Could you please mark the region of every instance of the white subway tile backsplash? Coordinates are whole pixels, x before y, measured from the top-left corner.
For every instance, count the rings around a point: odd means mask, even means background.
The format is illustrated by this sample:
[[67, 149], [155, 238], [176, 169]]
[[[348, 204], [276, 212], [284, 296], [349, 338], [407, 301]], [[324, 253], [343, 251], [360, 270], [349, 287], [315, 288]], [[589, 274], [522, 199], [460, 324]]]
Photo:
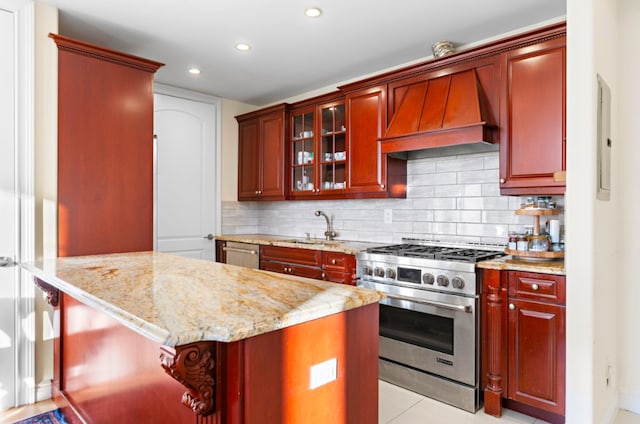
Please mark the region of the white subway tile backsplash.
[[[222, 232], [229, 234], [256, 233], [276, 234], [294, 237], [304, 237], [307, 231], [314, 237], [323, 238], [326, 225], [324, 218], [314, 216], [314, 210], [322, 210], [331, 217], [339, 239], [388, 243], [399, 243], [404, 238], [436, 239], [446, 241], [505, 243], [509, 231], [519, 231], [533, 222], [530, 216], [517, 216], [514, 212], [527, 197], [500, 196], [498, 152], [410, 160], [407, 165], [407, 199], [372, 199], [266, 202], [222, 202]], [[563, 222], [564, 196], [554, 196], [561, 214], [556, 217]], [[392, 209], [392, 223], [384, 224], [384, 209]]]
[[480, 170], [484, 169], [484, 159], [475, 155], [464, 155], [451, 158], [452, 159], [443, 159], [436, 162], [436, 172], [449, 172], [453, 171], [455, 172], [476, 170]]
[[434, 211], [434, 215], [433, 220], [437, 222], [451, 222], [456, 223], [461, 222], [474, 223], [478, 223], [482, 222], [482, 215], [481, 211], [471, 210], [443, 210], [439, 211]]
[[457, 223], [457, 233], [460, 234], [485, 237], [491, 237], [508, 238], [508, 225], [483, 224]]
[[495, 182], [499, 180], [499, 173], [498, 169], [484, 169], [486, 170], [472, 171], [464, 171], [458, 172], [457, 177], [458, 183], [462, 184], [479, 183], [490, 183]]
[[434, 187], [434, 197], [463, 197], [478, 196], [482, 196], [482, 184], [466, 184], [464, 185], [443, 185]]
[[423, 174], [430, 174], [436, 172], [436, 159], [432, 158], [427, 159], [415, 160], [408, 161], [407, 166], [407, 172], [408, 176], [413, 176]]

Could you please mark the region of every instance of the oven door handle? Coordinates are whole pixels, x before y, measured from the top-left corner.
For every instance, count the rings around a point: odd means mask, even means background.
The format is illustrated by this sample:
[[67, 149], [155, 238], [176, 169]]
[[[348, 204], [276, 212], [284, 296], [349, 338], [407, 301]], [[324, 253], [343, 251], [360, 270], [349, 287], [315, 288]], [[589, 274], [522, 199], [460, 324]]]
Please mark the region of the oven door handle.
[[453, 310], [470, 313], [472, 312], [472, 305], [452, 305], [452, 304], [435, 301], [418, 299], [393, 294], [385, 293], [388, 298], [408, 301], [425, 305], [440, 307], [448, 309]]

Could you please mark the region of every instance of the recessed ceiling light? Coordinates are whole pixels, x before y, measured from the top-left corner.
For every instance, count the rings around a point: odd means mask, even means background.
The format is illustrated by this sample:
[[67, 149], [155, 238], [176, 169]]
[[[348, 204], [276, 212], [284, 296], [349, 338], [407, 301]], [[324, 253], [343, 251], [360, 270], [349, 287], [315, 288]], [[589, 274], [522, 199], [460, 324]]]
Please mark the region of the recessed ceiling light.
[[201, 73], [200, 69], [193, 67], [188, 70], [189, 73], [193, 75], [199, 75]]
[[245, 43], [237, 43], [235, 47], [236, 47], [237, 50], [242, 51], [247, 51], [251, 49], [251, 47], [249, 44]]
[[322, 10], [318, 7], [310, 7], [312, 8], [307, 8], [304, 13], [308, 17], [318, 17], [322, 14]]

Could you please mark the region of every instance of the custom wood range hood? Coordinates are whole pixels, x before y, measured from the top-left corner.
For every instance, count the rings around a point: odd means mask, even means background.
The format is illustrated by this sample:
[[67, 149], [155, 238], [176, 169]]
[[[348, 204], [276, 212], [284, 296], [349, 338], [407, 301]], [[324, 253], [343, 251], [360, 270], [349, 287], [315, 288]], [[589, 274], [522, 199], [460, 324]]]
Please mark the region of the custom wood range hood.
[[380, 139], [382, 153], [408, 158], [436, 156], [484, 151], [495, 151], [498, 147], [498, 134], [496, 126], [487, 122], [487, 116], [475, 70], [471, 69], [465, 71], [425, 80], [415, 82], [404, 87], [401, 99], [384, 136]]

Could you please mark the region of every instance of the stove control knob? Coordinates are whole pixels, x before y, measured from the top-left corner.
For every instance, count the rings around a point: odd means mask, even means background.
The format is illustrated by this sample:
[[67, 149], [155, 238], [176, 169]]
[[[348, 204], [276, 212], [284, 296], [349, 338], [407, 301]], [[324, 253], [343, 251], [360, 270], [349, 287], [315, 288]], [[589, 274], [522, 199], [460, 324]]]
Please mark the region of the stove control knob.
[[369, 276], [373, 275], [373, 271], [371, 267], [366, 265], [363, 267], [363, 271], [364, 275], [368, 275]]
[[460, 277], [454, 277], [451, 282], [452, 286], [457, 289], [461, 289], [464, 288], [465, 284], [463, 279]]
[[386, 273], [387, 278], [391, 279], [395, 279], [396, 277], [396, 271], [392, 268], [387, 268]]
[[429, 273], [427, 273], [423, 275], [422, 278], [424, 284], [433, 285], [435, 281], [433, 274]]
[[376, 267], [374, 270], [374, 275], [377, 277], [384, 277], [385, 275], [385, 270], [381, 267]]
[[449, 284], [449, 278], [444, 275], [439, 275], [437, 278], [437, 284], [438, 286], [447, 287]]

